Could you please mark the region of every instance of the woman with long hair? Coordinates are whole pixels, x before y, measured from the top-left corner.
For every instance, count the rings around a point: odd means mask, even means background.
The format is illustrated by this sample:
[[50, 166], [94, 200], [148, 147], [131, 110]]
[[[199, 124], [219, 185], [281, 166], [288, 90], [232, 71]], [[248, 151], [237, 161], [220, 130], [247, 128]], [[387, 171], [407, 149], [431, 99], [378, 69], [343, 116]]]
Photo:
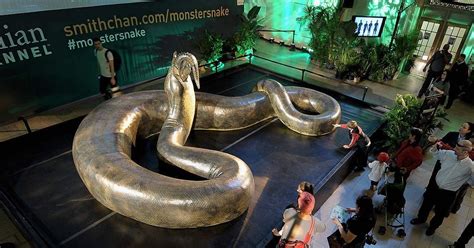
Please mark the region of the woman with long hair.
[[360, 248], [364, 247], [366, 236], [373, 228], [376, 222], [372, 200], [371, 198], [365, 195], [359, 196], [356, 201], [356, 208], [352, 208], [346, 209], [355, 214], [345, 223], [341, 223], [337, 218], [333, 218], [333, 223], [336, 224], [339, 234], [337, 235], [339, 240], [343, 245], [344, 248]]
[[441, 95], [439, 104], [442, 106], [444, 104], [449, 92], [450, 88], [450, 83], [448, 79], [447, 78], [448, 71], [444, 70], [442, 74], [435, 78], [430, 86], [429, 90], [427, 90], [427, 94], [425, 94], [430, 96], [435, 95]]

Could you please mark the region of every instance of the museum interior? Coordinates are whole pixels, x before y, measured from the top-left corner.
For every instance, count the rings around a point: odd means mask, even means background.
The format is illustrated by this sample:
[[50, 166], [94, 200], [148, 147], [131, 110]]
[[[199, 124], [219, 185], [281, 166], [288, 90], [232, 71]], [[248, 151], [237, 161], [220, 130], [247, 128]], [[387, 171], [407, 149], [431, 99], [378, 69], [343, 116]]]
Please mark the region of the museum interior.
[[33, 247], [388, 247], [474, 247], [474, 134], [474, 0], [216, 0], [198, 1], [144, 0], [1, 0], [0, 9], [0, 248]]

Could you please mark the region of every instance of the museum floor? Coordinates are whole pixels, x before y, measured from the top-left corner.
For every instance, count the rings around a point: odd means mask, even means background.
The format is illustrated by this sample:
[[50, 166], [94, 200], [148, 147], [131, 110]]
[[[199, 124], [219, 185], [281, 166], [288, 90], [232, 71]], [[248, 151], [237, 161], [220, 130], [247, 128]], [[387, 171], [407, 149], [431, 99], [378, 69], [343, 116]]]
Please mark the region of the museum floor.
[[[445, 247], [458, 237], [463, 229], [474, 215], [474, 196], [470, 197], [473, 191], [470, 189], [461, 209], [458, 214], [450, 216], [436, 234], [431, 237], [425, 236], [423, 227], [412, 227], [409, 223], [406, 227], [407, 236], [404, 240], [396, 238], [389, 230], [384, 236], [375, 235], [378, 243], [375, 247]], [[368, 187], [367, 171], [361, 174], [352, 174], [338, 187], [327, 201], [322, 206], [316, 215], [326, 223], [328, 227], [325, 233], [316, 237], [318, 243], [323, 247], [327, 247], [325, 240], [335, 229], [328, 218], [330, 209], [336, 204], [347, 206], [352, 206], [355, 198]], [[420, 84], [420, 78], [409, 76], [404, 76], [398, 80], [384, 84], [363, 81], [360, 85], [369, 87], [366, 101], [391, 106], [391, 99], [398, 93], [416, 92]], [[406, 206], [406, 218], [407, 222], [415, 215], [422, 199], [422, 193], [434, 163], [428, 154], [422, 166], [418, 168], [410, 178], [405, 196], [409, 199]], [[287, 48], [274, 45], [270, 47], [261, 42], [257, 48], [257, 54], [263, 57], [271, 58], [283, 63], [289, 63], [300, 68], [304, 66], [310, 70], [313, 66], [307, 59], [307, 55], [297, 52], [289, 52]], [[440, 135], [450, 130], [457, 129], [461, 122], [474, 119], [471, 106], [457, 100], [452, 109], [448, 111], [451, 122], [447, 123], [445, 130], [439, 131]], [[317, 79], [319, 84], [326, 84], [326, 88], [336, 88], [338, 92], [359, 99], [362, 91], [353, 89], [352, 87], [331, 79], [330, 75], [321, 70]], [[0, 217], [0, 242], [12, 241], [24, 247], [29, 246], [7, 220], [3, 213]], [[272, 70], [290, 77], [298, 72], [276, 68], [269, 61], [255, 60], [255, 64], [262, 67], [271, 67]], [[45, 123], [37, 125], [48, 125], [62, 119], [65, 115], [51, 115], [42, 117]], [[81, 113], [87, 113], [97, 102], [66, 112], [70, 115]], [[281, 198], [291, 198], [295, 196], [292, 188], [287, 190], [289, 195]], [[151, 83], [145, 86], [140, 89], [157, 88], [155, 84]], [[108, 219], [113, 217], [113, 213], [105, 213], [104, 218]], [[263, 246], [265, 239], [262, 239], [256, 246]], [[278, 223], [278, 216], [273, 216], [274, 222]], [[71, 242], [65, 238], [59, 241], [68, 241], [63, 244]], [[275, 123], [265, 124], [271, 128]], [[261, 236], [268, 236], [270, 235], [263, 232]], [[295, 185], [299, 179], [293, 179]], [[83, 234], [76, 232], [77, 236]], [[382, 221], [380, 217], [378, 224]], [[316, 85], [323, 88], [323, 85]], [[65, 237], [72, 237], [74, 234]]]

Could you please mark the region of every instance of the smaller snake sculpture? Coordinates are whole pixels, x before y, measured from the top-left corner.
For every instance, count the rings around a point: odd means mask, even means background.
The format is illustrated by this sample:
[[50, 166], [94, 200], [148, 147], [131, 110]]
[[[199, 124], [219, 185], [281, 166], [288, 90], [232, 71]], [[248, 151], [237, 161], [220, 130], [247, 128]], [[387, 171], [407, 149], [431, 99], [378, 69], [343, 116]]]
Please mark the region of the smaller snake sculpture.
[[[332, 124], [339, 122], [341, 113], [340, 106], [332, 97], [310, 89], [298, 87], [284, 87], [274, 80], [264, 80], [257, 83], [253, 93], [238, 97], [227, 97], [198, 92], [194, 92], [193, 79], [199, 89], [198, 64], [196, 58], [190, 53], [175, 54], [165, 82], [165, 90], [131, 93], [111, 100], [93, 110], [82, 122], [75, 136], [73, 146], [73, 157], [79, 174], [92, 195], [105, 206], [121, 214], [151, 225], [169, 228], [191, 228], [216, 225], [230, 221], [241, 215], [249, 206], [254, 189], [254, 179], [249, 167], [240, 159], [224, 152], [185, 146], [186, 141], [192, 129], [197, 130], [231, 130], [242, 129], [276, 116], [291, 130], [305, 135], [318, 136], [334, 131]], [[131, 160], [131, 148], [138, 137], [144, 138], [159, 132], [157, 150], [162, 160], [205, 179], [200, 181], [192, 181], [173, 178], [149, 171]], [[298, 109], [319, 113], [315, 115], [301, 113]]]

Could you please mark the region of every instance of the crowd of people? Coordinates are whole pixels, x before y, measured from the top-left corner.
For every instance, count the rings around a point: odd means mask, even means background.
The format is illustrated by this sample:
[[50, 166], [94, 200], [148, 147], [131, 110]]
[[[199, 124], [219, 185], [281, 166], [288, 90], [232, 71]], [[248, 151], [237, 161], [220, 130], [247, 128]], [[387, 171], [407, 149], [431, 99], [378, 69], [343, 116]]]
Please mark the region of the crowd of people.
[[[462, 124], [457, 132], [450, 132], [440, 139], [434, 136], [429, 136], [428, 141], [433, 144], [429, 150], [437, 160], [425, 192], [424, 197], [416, 218], [409, 221], [413, 225], [418, 225], [426, 222], [432, 209], [435, 213], [424, 233], [429, 236], [433, 235], [446, 217], [458, 211], [474, 175], [474, 152], [473, 147], [474, 137], [473, 133], [474, 123], [467, 122]], [[370, 170], [369, 177], [371, 191], [375, 191], [384, 174], [393, 174], [395, 178], [400, 178], [405, 185], [412, 171], [421, 165], [423, 161], [423, 150], [420, 143], [423, 133], [422, 129], [412, 128], [407, 138], [401, 142], [397, 150], [391, 155], [386, 152], [377, 153], [374, 161], [367, 163], [367, 148], [372, 143], [355, 121], [350, 121], [346, 124], [335, 124], [336, 127], [348, 129], [350, 142], [342, 147], [346, 149], [356, 149], [355, 172], [368, 166]], [[284, 210], [282, 227], [271, 230], [274, 238], [268, 247], [311, 247], [311, 240], [318, 233], [325, 232], [326, 226], [319, 219], [313, 216], [315, 202], [314, 187], [308, 182], [302, 182], [298, 187], [297, 205], [291, 204]], [[369, 234], [375, 226], [376, 222], [375, 208], [370, 194], [365, 194], [358, 197], [355, 203], [356, 207], [345, 209], [352, 215], [347, 221], [343, 222], [338, 218], [332, 218], [336, 230], [328, 239], [330, 247], [359, 248], [368, 243], [371, 236]], [[460, 236], [450, 247], [458, 248], [466, 245], [474, 233], [474, 218]]]

